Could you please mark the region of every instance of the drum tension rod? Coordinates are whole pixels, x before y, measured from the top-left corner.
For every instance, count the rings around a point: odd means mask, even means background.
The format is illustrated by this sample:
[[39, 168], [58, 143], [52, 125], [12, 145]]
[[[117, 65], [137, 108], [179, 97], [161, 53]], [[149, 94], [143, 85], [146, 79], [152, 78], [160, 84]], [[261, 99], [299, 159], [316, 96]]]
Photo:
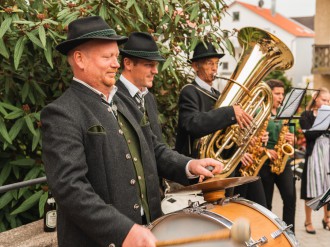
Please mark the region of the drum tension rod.
[[288, 230], [293, 227], [293, 224], [291, 224], [289, 225], [284, 227], [275, 231], [276, 232], [271, 233], [271, 237], [274, 239], [275, 239], [280, 236], [283, 232]]
[[254, 242], [252, 241], [250, 241], [246, 242], [246, 246], [248, 247], [252, 247], [265, 244], [268, 242], [268, 239], [264, 236], [262, 237], [258, 240]]

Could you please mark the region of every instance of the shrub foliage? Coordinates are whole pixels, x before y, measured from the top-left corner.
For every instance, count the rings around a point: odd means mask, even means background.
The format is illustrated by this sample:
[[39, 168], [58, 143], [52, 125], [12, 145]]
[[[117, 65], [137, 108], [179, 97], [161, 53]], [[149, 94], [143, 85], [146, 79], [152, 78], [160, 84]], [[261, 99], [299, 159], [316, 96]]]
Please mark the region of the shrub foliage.
[[[153, 92], [157, 97], [160, 113], [159, 117], [163, 126], [164, 135], [169, 145], [173, 145], [177, 116], [177, 104], [180, 88], [190, 80], [186, 58], [199, 40], [207, 39], [215, 44], [218, 48], [223, 47], [228, 53], [233, 54], [233, 47], [229, 39], [232, 32], [221, 30], [219, 24], [226, 9], [225, 3], [221, 0], [214, 1], [210, 0], [150, 0], [146, 1], [124, 0], [79, 0], [75, 1], [55, 0], [0, 0], [0, 144], [2, 148], [0, 152], [0, 186], [44, 176], [44, 171], [41, 158], [42, 146], [40, 128], [40, 112], [45, 105], [61, 95], [69, 85], [72, 75], [65, 58], [54, 49], [57, 44], [66, 38], [67, 26], [71, 21], [84, 16], [99, 15], [105, 19], [120, 35], [127, 35], [133, 31], [142, 31], [151, 33], [157, 42], [166, 60], [159, 68], [159, 73], [154, 82]], [[47, 185], [36, 185], [0, 194], [0, 231], [4, 231], [38, 219], [43, 215], [43, 205], [47, 196], [43, 189]]]

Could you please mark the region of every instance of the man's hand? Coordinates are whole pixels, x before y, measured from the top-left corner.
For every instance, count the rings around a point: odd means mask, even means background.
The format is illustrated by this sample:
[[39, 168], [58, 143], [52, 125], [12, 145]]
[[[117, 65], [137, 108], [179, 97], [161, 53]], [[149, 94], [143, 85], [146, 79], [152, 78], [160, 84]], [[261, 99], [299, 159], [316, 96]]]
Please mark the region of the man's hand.
[[295, 138], [293, 133], [287, 132], [285, 135], [285, 140], [291, 145], [293, 145], [294, 141], [294, 137]]
[[243, 155], [241, 160], [242, 164], [245, 168], [246, 165], [248, 167], [252, 165], [253, 163], [252, 155], [249, 153], [244, 153], [244, 155]]
[[236, 120], [241, 129], [242, 128], [250, 126], [253, 119], [251, 116], [244, 111], [243, 110], [240, 105], [234, 105], [233, 107], [235, 115]]
[[156, 247], [156, 242], [157, 240], [150, 230], [140, 225], [136, 224], [133, 225], [133, 226], [126, 237], [123, 243], [122, 247]]
[[[210, 158], [206, 158], [204, 159], [196, 160], [192, 160], [189, 162], [189, 166], [188, 168], [190, 173], [194, 175], [201, 175], [205, 177], [213, 177], [215, 173], [216, 174], [217, 174], [221, 172], [223, 168], [223, 165], [218, 161], [214, 159]], [[208, 169], [205, 167], [210, 167], [214, 169], [211, 171]]]
[[269, 155], [271, 160], [273, 161], [277, 159], [278, 157], [278, 156], [275, 150], [269, 149], [266, 150], [266, 151], [268, 155]]

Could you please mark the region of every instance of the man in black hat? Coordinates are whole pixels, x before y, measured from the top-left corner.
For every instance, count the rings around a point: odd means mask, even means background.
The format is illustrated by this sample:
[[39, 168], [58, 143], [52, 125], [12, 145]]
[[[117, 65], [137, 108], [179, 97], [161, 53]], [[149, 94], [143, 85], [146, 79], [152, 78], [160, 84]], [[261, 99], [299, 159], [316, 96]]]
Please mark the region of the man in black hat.
[[240, 127], [247, 126], [251, 123], [252, 117], [245, 113], [239, 105], [218, 108], [214, 109], [215, 104], [220, 95], [220, 93], [211, 86], [217, 73], [220, 58], [225, 55], [221, 53], [218, 53], [213, 45], [208, 42], [201, 42], [195, 47], [194, 51], [193, 58], [188, 61], [196, 73], [195, 80], [190, 84], [188, 84], [182, 88], [179, 98], [179, 118], [175, 150], [181, 153], [193, 157], [198, 157], [197, 153], [192, 149], [195, 140], [199, 138], [225, 128], [233, 124], [238, 123]]
[[67, 40], [56, 46], [57, 50], [66, 55], [74, 75], [70, 88], [59, 98], [45, 107], [41, 112], [43, 152], [43, 159], [48, 183], [58, 205], [57, 213], [58, 217], [57, 232], [59, 246], [125, 246], [155, 246], [156, 239], [150, 231], [140, 224], [152, 222], [161, 215], [160, 198], [158, 186], [158, 175], [185, 184], [189, 184], [187, 173], [212, 177], [214, 175], [204, 167], [213, 165], [215, 172], [221, 172], [221, 164], [211, 159], [193, 160], [182, 155], [172, 155], [162, 146], [154, 142], [153, 135], [149, 126], [141, 126], [127, 107], [116, 95], [115, 76], [120, 65], [117, 60], [119, 53], [118, 44], [125, 42], [127, 38], [116, 34], [101, 17], [95, 16], [78, 19], [69, 24]]
[[[198, 150], [193, 148], [197, 139], [225, 128], [237, 123], [242, 128], [251, 124], [252, 117], [242, 110], [241, 106], [237, 105], [217, 108], [215, 110], [214, 105], [221, 94], [211, 86], [217, 73], [220, 58], [225, 54], [218, 53], [213, 45], [208, 42], [201, 42], [194, 48], [193, 58], [188, 61], [196, 73], [195, 80], [190, 84], [185, 85], [180, 92], [179, 101], [179, 117], [175, 149], [180, 153], [196, 158], [198, 157]], [[261, 181], [257, 181], [246, 185], [239, 186], [235, 188], [235, 194], [239, 193], [241, 196], [256, 202], [264, 206], [266, 205], [266, 201]], [[243, 166], [252, 164], [253, 160], [251, 154], [245, 153], [242, 157], [241, 161]], [[238, 172], [239, 164], [236, 170], [229, 176], [240, 176]], [[232, 188], [226, 192], [228, 196], [232, 193]], [[268, 135], [262, 140], [267, 142]]]
[[116, 83], [118, 90], [119, 96], [127, 97], [134, 102], [143, 114], [143, 117], [137, 121], [139, 122], [144, 121], [148, 121], [153, 132], [157, 136], [158, 140], [162, 142], [163, 140], [161, 128], [158, 119], [158, 113], [157, 104], [154, 95], [147, 90], [153, 86], [154, 75], [158, 74], [158, 63], [166, 60], [161, 56], [156, 43], [150, 34], [142, 32], [132, 32], [130, 35], [123, 49], [120, 49], [122, 73]]

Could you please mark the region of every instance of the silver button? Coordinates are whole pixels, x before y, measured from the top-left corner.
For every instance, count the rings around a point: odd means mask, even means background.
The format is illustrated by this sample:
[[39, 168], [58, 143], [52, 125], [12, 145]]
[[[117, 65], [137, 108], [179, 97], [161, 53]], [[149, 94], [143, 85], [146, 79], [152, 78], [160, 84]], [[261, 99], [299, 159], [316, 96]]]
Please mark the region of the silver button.
[[120, 124], [118, 125], [123, 126], [123, 123], [121, 122], [118, 123]]
[[139, 209], [140, 206], [138, 204], [134, 204], [133, 209], [134, 207], [134, 211], [135, 210]]
[[135, 163], [137, 160], [137, 158], [135, 157], [133, 159]]
[[135, 179], [131, 179], [130, 182], [131, 185], [133, 185], [137, 182], [136, 181]]
[[123, 135], [123, 132], [120, 128], [119, 130], [119, 134], [122, 135]]
[[138, 176], [138, 179], [141, 180], [141, 176]]
[[141, 197], [143, 200], [144, 197], [142, 193]]
[[126, 154], [126, 156], [125, 156], [127, 160], [130, 159], [131, 159], [131, 155], [130, 154]]
[[115, 247], [115, 244], [111, 243], [108, 247]]
[[234, 121], [235, 119], [235, 117], [233, 117], [230, 119]]
[[131, 140], [127, 140], [127, 143], [130, 144], [131, 144]]

